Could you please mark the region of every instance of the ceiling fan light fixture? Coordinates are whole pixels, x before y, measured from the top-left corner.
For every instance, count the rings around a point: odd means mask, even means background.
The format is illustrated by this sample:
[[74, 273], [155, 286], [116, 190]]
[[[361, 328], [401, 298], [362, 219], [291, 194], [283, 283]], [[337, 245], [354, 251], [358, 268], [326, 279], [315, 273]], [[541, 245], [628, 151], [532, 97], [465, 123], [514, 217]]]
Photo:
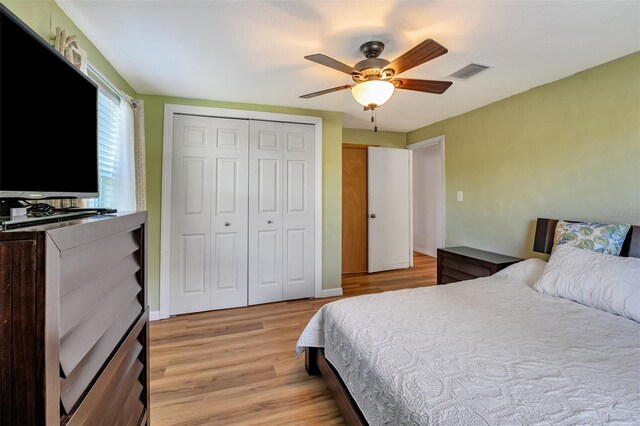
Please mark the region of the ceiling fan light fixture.
[[388, 101], [393, 95], [395, 87], [391, 82], [380, 80], [372, 80], [359, 83], [352, 87], [352, 94], [355, 100], [360, 104], [366, 107], [374, 108], [382, 105]]

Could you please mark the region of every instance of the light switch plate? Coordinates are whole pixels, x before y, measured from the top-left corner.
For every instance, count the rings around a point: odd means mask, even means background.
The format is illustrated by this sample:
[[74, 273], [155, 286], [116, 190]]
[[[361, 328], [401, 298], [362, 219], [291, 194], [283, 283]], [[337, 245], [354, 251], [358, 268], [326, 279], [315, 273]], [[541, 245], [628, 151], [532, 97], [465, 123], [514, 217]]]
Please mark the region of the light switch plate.
[[463, 191], [457, 191], [457, 202], [463, 202]]

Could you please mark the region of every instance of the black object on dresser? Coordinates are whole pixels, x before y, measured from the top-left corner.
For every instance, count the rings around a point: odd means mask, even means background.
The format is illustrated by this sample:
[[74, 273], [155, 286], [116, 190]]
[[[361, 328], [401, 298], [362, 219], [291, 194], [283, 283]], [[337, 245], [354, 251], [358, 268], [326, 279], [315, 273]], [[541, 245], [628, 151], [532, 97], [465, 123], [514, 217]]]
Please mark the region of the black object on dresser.
[[464, 246], [442, 248], [437, 250], [437, 284], [444, 284], [483, 277], [489, 276], [513, 264], [521, 261], [522, 259], [486, 251]]
[[102, 424], [145, 425], [149, 418], [148, 315], [146, 277], [146, 212], [108, 216], [95, 216], [0, 232], [0, 425], [63, 425]]

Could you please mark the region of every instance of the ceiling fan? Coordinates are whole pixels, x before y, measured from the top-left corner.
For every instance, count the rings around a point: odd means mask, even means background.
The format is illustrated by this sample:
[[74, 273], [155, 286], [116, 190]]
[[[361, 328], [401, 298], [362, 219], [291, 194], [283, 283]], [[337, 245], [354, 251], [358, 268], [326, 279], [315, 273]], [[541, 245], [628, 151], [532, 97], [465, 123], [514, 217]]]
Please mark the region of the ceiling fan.
[[385, 47], [384, 43], [377, 41], [370, 41], [360, 45], [360, 51], [366, 58], [352, 67], [323, 54], [317, 54], [305, 56], [306, 59], [350, 75], [355, 83], [336, 87], [303, 95], [299, 97], [307, 99], [350, 88], [353, 96], [357, 102], [364, 106], [364, 110], [375, 109], [389, 100], [396, 89], [410, 90], [438, 94], [442, 94], [451, 86], [453, 82], [443, 81], [397, 78], [398, 75], [408, 70], [438, 57], [448, 52], [447, 49], [432, 39], [427, 39], [397, 58], [391, 62], [379, 57]]

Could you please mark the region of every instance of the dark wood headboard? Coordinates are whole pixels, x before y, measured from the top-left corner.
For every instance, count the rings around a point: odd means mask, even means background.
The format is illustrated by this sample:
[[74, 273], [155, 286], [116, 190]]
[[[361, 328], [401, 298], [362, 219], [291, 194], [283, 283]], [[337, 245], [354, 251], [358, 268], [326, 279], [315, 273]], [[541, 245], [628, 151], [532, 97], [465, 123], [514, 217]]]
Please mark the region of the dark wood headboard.
[[[538, 218], [537, 221], [533, 249], [535, 252], [550, 254], [552, 250], [555, 230], [558, 220], [559, 219], [554, 219]], [[624, 242], [620, 255], [624, 257], [633, 257], [640, 258], [640, 226], [632, 226], [628, 233]], [[575, 223], [577, 221], [566, 221]]]

